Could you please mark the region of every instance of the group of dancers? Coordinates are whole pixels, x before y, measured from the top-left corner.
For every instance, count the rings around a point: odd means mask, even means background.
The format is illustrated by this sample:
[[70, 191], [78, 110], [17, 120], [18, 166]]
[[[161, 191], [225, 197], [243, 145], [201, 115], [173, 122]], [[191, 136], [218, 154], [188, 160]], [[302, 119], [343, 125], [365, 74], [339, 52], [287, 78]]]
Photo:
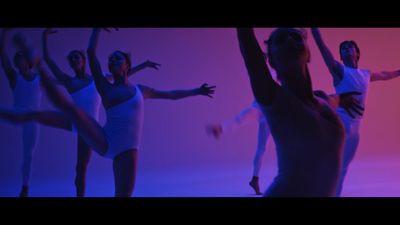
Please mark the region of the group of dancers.
[[[348, 168], [355, 155], [359, 141], [359, 132], [370, 81], [387, 80], [400, 76], [400, 71], [371, 72], [367, 70], [358, 68], [360, 51], [355, 41], [343, 41], [339, 47], [341, 62], [337, 61], [325, 44], [318, 29], [311, 27], [311, 32], [331, 74], [336, 93], [329, 95], [320, 90], [313, 90], [308, 66], [310, 55], [305, 29], [279, 28], [273, 31], [265, 42], [266, 54], [257, 42], [253, 28], [237, 28], [237, 36], [242, 56], [247, 69], [254, 98], [253, 103], [234, 118], [220, 123], [206, 126], [207, 131], [216, 138], [249, 120], [259, 121], [258, 142], [253, 164], [253, 174], [249, 184], [257, 194], [270, 197], [339, 197]], [[131, 66], [130, 54], [117, 50], [108, 56], [108, 73], [103, 72], [96, 53], [100, 32], [111, 32], [110, 29], [93, 28], [86, 53], [78, 50], [71, 51], [67, 57], [70, 66], [74, 72], [74, 76], [66, 74], [52, 58], [47, 44], [49, 36], [58, 31], [51, 29], [44, 29], [42, 36], [42, 58], [27, 37], [19, 33], [15, 34], [12, 39], [18, 51], [11, 62], [6, 50], [6, 38], [11, 29], [2, 29], [0, 36], [0, 58], [3, 69], [14, 95], [14, 109], [0, 108], [0, 120], [23, 126], [22, 188], [19, 197], [29, 197], [29, 181], [33, 153], [37, 142], [39, 124], [70, 131], [77, 134], [77, 158], [75, 184], [77, 197], [85, 196], [85, 184], [87, 167], [91, 157], [92, 150], [100, 155], [113, 160], [115, 197], [131, 197], [134, 190], [139, 149], [143, 123], [144, 100], [152, 98], [175, 100], [199, 95], [212, 97], [216, 87], [205, 83], [196, 88], [184, 90], [163, 91], [129, 81], [128, 77], [145, 68], [159, 69], [160, 64], [148, 60], [137, 66]], [[267, 141], [271, 135], [275, 143], [278, 162], [278, 173], [267, 190], [262, 194], [259, 182], [259, 175]], [[43, 91], [57, 110], [52, 111], [39, 109]], [[106, 113], [106, 123], [102, 126], [98, 121], [98, 113], [101, 101]], [[56, 82], [61, 83], [72, 98], [73, 102], [61, 91]], [[266, 63], [277, 72], [277, 80], [273, 79]], [[89, 65], [90, 74], [86, 72], [86, 59]]]

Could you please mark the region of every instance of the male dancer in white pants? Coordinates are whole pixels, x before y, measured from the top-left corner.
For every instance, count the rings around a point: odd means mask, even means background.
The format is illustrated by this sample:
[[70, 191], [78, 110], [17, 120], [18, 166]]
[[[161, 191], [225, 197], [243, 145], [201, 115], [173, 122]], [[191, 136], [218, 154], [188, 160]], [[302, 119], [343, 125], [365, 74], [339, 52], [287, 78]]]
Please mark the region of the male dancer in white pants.
[[[356, 97], [363, 108], [365, 108], [365, 106], [368, 90], [369, 82], [373, 81], [386, 80], [392, 79], [400, 76], [400, 70], [394, 71], [374, 72], [364, 69], [359, 69], [358, 64], [360, 56], [360, 51], [355, 41], [343, 41], [340, 45], [339, 50], [342, 63], [335, 60], [332, 54], [325, 44], [322, 38], [318, 28], [312, 28], [312, 33], [321, 53], [328, 68], [332, 76], [337, 95], [346, 92], [356, 91], [362, 93], [362, 94]], [[346, 134], [344, 153], [341, 175], [337, 187], [336, 196], [340, 196], [342, 191], [343, 183], [349, 167], [349, 165], [354, 158], [359, 142], [359, 130], [362, 119], [362, 115], [359, 114], [355, 116], [350, 112], [340, 107], [337, 108], [337, 112], [345, 126]]]

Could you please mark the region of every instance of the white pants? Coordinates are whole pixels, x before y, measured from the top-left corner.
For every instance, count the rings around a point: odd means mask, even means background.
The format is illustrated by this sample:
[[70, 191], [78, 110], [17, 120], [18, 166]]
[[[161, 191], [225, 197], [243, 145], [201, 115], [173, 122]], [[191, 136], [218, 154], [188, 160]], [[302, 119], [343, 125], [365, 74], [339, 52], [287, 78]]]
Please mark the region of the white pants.
[[342, 115], [340, 112], [339, 115], [341, 118], [345, 126], [346, 134], [344, 150], [341, 174], [337, 185], [336, 194], [337, 197], [340, 197], [342, 190], [344, 181], [350, 164], [354, 158], [356, 154], [356, 152], [359, 142], [360, 137], [359, 136], [359, 132], [361, 120], [353, 120], [348, 117], [348, 115]]

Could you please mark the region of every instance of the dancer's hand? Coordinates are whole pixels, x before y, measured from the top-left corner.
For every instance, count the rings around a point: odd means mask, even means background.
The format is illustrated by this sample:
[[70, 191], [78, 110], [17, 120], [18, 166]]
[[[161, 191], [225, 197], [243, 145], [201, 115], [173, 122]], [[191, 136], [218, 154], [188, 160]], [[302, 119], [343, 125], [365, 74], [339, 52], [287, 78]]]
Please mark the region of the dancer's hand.
[[149, 60], [148, 59], [145, 63], [145, 67], [149, 67], [157, 70], [160, 68], [157, 68], [161, 66], [159, 63], [153, 62]]
[[222, 127], [220, 124], [211, 124], [206, 126], [206, 133], [209, 135], [211, 135], [217, 139], [219, 139], [223, 132]]
[[213, 98], [212, 94], [214, 94], [216, 86], [208, 86], [208, 84], [206, 83], [201, 86], [201, 87], [197, 89], [197, 94], [207, 96], [211, 98]]
[[351, 113], [352, 111], [361, 116], [363, 115], [364, 109], [361, 105], [361, 104], [358, 100], [354, 98], [354, 95], [361, 95], [361, 93], [359, 92], [347, 92], [339, 95], [339, 106], [345, 109], [348, 114], [353, 118], [355, 118], [355, 116]]

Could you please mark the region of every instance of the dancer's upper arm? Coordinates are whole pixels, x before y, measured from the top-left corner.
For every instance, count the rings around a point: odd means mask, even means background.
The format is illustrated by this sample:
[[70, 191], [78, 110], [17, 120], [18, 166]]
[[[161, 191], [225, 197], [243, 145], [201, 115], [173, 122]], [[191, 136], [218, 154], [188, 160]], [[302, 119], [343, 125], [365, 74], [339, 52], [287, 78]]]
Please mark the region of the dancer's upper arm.
[[312, 28], [312, 33], [318, 47], [321, 53], [325, 63], [332, 76], [334, 80], [335, 85], [339, 83], [342, 80], [344, 72], [344, 68], [342, 64], [336, 60], [335, 60], [333, 55], [329, 49], [324, 42], [318, 28]]
[[107, 79], [108, 78], [105, 78], [102, 71], [101, 66], [98, 60], [96, 53], [98, 40], [100, 32], [100, 28], [94, 28], [90, 39], [89, 44], [87, 51], [89, 66], [96, 85], [96, 87], [101, 95], [110, 84]]
[[256, 99], [259, 103], [263, 105], [267, 105], [271, 104], [274, 98], [277, 85], [273, 79], [265, 61], [264, 55], [256, 39], [254, 32], [252, 28], [237, 28], [237, 34], [239, 42], [241, 54], [242, 54], [248, 73], [250, 80], [253, 93]]

